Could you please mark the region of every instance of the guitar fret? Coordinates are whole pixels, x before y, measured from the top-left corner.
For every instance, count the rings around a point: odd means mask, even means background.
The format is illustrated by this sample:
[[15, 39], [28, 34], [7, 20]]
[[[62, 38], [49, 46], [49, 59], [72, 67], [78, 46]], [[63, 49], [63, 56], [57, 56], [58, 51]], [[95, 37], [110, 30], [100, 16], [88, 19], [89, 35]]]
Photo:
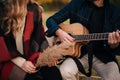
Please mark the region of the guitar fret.
[[108, 33], [91, 33], [93, 34], [81, 35], [74, 35], [73, 37], [77, 40], [107, 40], [108, 38]]

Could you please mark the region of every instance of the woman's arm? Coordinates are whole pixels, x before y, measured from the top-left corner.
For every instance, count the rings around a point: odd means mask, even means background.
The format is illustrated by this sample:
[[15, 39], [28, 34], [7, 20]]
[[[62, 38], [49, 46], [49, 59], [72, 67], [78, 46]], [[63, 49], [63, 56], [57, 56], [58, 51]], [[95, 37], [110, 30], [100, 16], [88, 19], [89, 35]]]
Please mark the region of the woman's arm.
[[[13, 58], [18, 56], [20, 56], [20, 53], [16, 49], [13, 49], [12, 45], [15, 45], [11, 43], [8, 39], [5, 41], [5, 38], [3, 36], [0, 37], [0, 64], [1, 62], [5, 62], [5, 61], [11, 60]], [[9, 46], [6, 44], [9, 43]], [[8, 42], [6, 43], [6, 42]]]

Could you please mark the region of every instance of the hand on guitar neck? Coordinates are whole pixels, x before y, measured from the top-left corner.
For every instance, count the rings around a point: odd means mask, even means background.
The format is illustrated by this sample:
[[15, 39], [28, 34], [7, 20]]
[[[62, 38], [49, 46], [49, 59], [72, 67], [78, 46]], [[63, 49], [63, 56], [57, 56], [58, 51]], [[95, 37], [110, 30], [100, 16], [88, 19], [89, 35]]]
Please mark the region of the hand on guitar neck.
[[117, 30], [111, 33], [109, 33], [108, 40], [108, 42], [111, 48], [115, 48], [119, 46], [120, 40], [120, 30]]
[[58, 41], [65, 42], [63, 41], [70, 43], [70, 42], [74, 42], [75, 39], [66, 32], [61, 29], [58, 29], [56, 32], [57, 37], [58, 35]]

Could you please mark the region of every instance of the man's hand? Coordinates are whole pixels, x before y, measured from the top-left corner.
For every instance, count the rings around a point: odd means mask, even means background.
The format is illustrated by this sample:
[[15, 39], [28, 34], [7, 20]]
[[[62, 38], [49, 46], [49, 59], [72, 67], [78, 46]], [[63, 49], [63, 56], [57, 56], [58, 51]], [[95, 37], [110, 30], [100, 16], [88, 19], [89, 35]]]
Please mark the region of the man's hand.
[[61, 42], [67, 41], [66, 42], [70, 43], [74, 41], [74, 38], [73, 38], [66, 32], [61, 29], [58, 29], [56, 32], [56, 34]]
[[111, 33], [109, 33], [108, 40], [108, 42], [111, 48], [117, 48], [119, 46], [120, 40], [120, 31], [118, 30], [115, 31]]

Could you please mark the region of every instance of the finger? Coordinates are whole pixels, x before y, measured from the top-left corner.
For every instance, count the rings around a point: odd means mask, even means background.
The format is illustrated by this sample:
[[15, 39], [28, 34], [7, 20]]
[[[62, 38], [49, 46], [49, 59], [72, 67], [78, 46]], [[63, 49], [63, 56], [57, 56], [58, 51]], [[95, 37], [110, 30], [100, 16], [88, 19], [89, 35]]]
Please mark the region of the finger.
[[118, 29], [116, 32], [116, 38], [119, 43], [120, 41], [120, 31]]
[[37, 72], [37, 70], [29, 67], [27, 70], [28, 73], [33, 73]]
[[35, 73], [39, 70], [36, 70], [28, 72], [28, 73], [32, 74], [30, 73]]
[[66, 40], [70, 40], [68, 41], [73, 42], [75, 39], [72, 37], [68, 35], [66, 38], [68, 39]]
[[29, 64], [30, 67], [36, 69], [35, 65], [31, 62]]
[[108, 43], [111, 44], [113, 38], [112, 37], [112, 33], [109, 33], [108, 38]]
[[117, 30], [118, 34], [119, 34], [118, 39], [119, 43], [120, 41], [120, 30]]
[[67, 39], [66, 39], [63, 41], [70, 44], [71, 42]]
[[29, 72], [35, 71], [35, 67], [30, 63], [27, 63], [26, 67], [25, 67], [28, 73]]
[[112, 42], [114, 45], [117, 41], [116, 34], [116, 32], [113, 32], [112, 35], [112, 39], [113, 37]]
[[31, 73], [36, 73], [38, 71], [29, 71], [26, 73], [33, 74]]

